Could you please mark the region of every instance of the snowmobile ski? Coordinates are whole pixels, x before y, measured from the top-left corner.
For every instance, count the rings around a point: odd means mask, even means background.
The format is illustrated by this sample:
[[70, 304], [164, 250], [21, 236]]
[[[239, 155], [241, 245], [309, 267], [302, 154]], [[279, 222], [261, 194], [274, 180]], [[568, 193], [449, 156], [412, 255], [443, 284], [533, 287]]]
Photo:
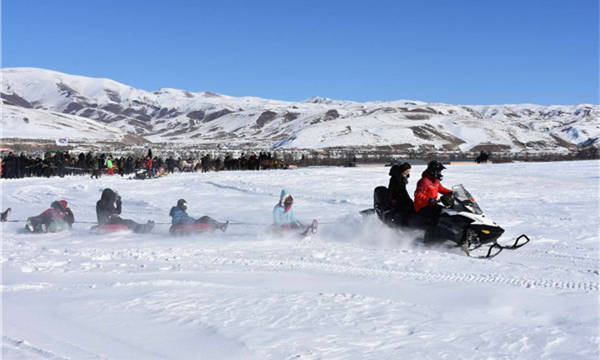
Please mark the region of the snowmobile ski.
[[[516, 238], [513, 244], [508, 246], [504, 246], [499, 244], [498, 245], [504, 249], [509, 250], [514, 250], [519, 248], [525, 245], [530, 242], [530, 238], [526, 235], [524, 234], [522, 234]], [[519, 244], [519, 242], [523, 237], [525, 240], [525, 241]]]
[[473, 253], [474, 250], [482, 248], [485, 249], [485, 247], [481, 244], [473, 248], [469, 249], [465, 242], [461, 247], [467, 256], [477, 259], [489, 259], [493, 258], [502, 252], [504, 249], [500, 244], [495, 243], [487, 247], [487, 251], [484, 254], [486, 255], [478, 255]]

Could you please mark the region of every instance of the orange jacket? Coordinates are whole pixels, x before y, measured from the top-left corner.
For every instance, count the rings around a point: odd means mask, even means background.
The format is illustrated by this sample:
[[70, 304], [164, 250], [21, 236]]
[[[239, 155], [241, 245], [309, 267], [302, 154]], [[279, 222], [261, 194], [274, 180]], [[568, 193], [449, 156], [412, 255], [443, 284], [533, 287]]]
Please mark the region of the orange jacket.
[[414, 206], [416, 213], [422, 208], [431, 205], [428, 200], [431, 198], [437, 200], [438, 194], [440, 192], [445, 195], [452, 193], [452, 191], [442, 186], [440, 180], [434, 177], [425, 170], [422, 174], [422, 178], [418, 181], [414, 196]]

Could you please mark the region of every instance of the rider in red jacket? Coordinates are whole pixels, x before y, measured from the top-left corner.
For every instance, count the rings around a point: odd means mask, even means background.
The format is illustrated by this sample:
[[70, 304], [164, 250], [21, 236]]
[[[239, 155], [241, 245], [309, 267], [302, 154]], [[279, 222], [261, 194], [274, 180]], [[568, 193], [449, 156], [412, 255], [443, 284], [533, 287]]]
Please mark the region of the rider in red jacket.
[[437, 202], [437, 197], [440, 192], [444, 195], [451, 194], [452, 191], [442, 186], [440, 181], [443, 177], [441, 171], [446, 168], [439, 162], [433, 159], [428, 165], [427, 169], [422, 174], [422, 178], [418, 181], [414, 197], [414, 206], [417, 213], [423, 208], [429, 206], [434, 206]]
[[440, 182], [442, 178], [441, 171], [446, 168], [439, 162], [434, 160], [429, 163], [427, 168], [422, 174], [422, 178], [418, 181], [416, 190], [415, 191], [414, 202], [416, 214], [415, 219], [415, 224], [426, 229], [424, 241], [427, 243], [435, 240], [435, 229], [438, 222], [442, 207], [436, 203], [439, 192], [445, 195], [453, 193], [452, 191], [442, 186]]
[[63, 230], [68, 227], [70, 228], [74, 222], [74, 216], [66, 200], [61, 200], [52, 202], [51, 207], [42, 213], [40, 215], [28, 218], [25, 227], [28, 232], [55, 232]]

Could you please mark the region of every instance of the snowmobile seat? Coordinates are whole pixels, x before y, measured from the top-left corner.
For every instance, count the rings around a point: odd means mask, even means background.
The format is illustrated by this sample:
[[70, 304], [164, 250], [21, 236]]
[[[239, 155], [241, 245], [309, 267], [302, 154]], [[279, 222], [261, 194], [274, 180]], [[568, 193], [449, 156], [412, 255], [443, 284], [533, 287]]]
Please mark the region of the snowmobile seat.
[[390, 199], [390, 194], [388, 188], [383, 186], [379, 186], [374, 189], [374, 207], [375, 211], [380, 219], [385, 222], [386, 220], [386, 215], [390, 212], [391, 208]]

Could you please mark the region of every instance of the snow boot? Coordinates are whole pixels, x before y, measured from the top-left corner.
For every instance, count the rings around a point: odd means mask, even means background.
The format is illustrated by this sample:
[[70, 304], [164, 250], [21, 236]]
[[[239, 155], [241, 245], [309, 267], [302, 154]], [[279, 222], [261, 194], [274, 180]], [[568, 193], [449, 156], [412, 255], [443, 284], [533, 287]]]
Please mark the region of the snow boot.
[[219, 223], [218, 225], [218, 229], [219, 229], [223, 232], [225, 232], [227, 230], [229, 223], [229, 221], [224, 222], [226, 223]]
[[33, 225], [30, 219], [29, 218], [26, 222], [25, 226], [26, 230], [32, 233], [35, 231], [33, 230], [35, 230]]

